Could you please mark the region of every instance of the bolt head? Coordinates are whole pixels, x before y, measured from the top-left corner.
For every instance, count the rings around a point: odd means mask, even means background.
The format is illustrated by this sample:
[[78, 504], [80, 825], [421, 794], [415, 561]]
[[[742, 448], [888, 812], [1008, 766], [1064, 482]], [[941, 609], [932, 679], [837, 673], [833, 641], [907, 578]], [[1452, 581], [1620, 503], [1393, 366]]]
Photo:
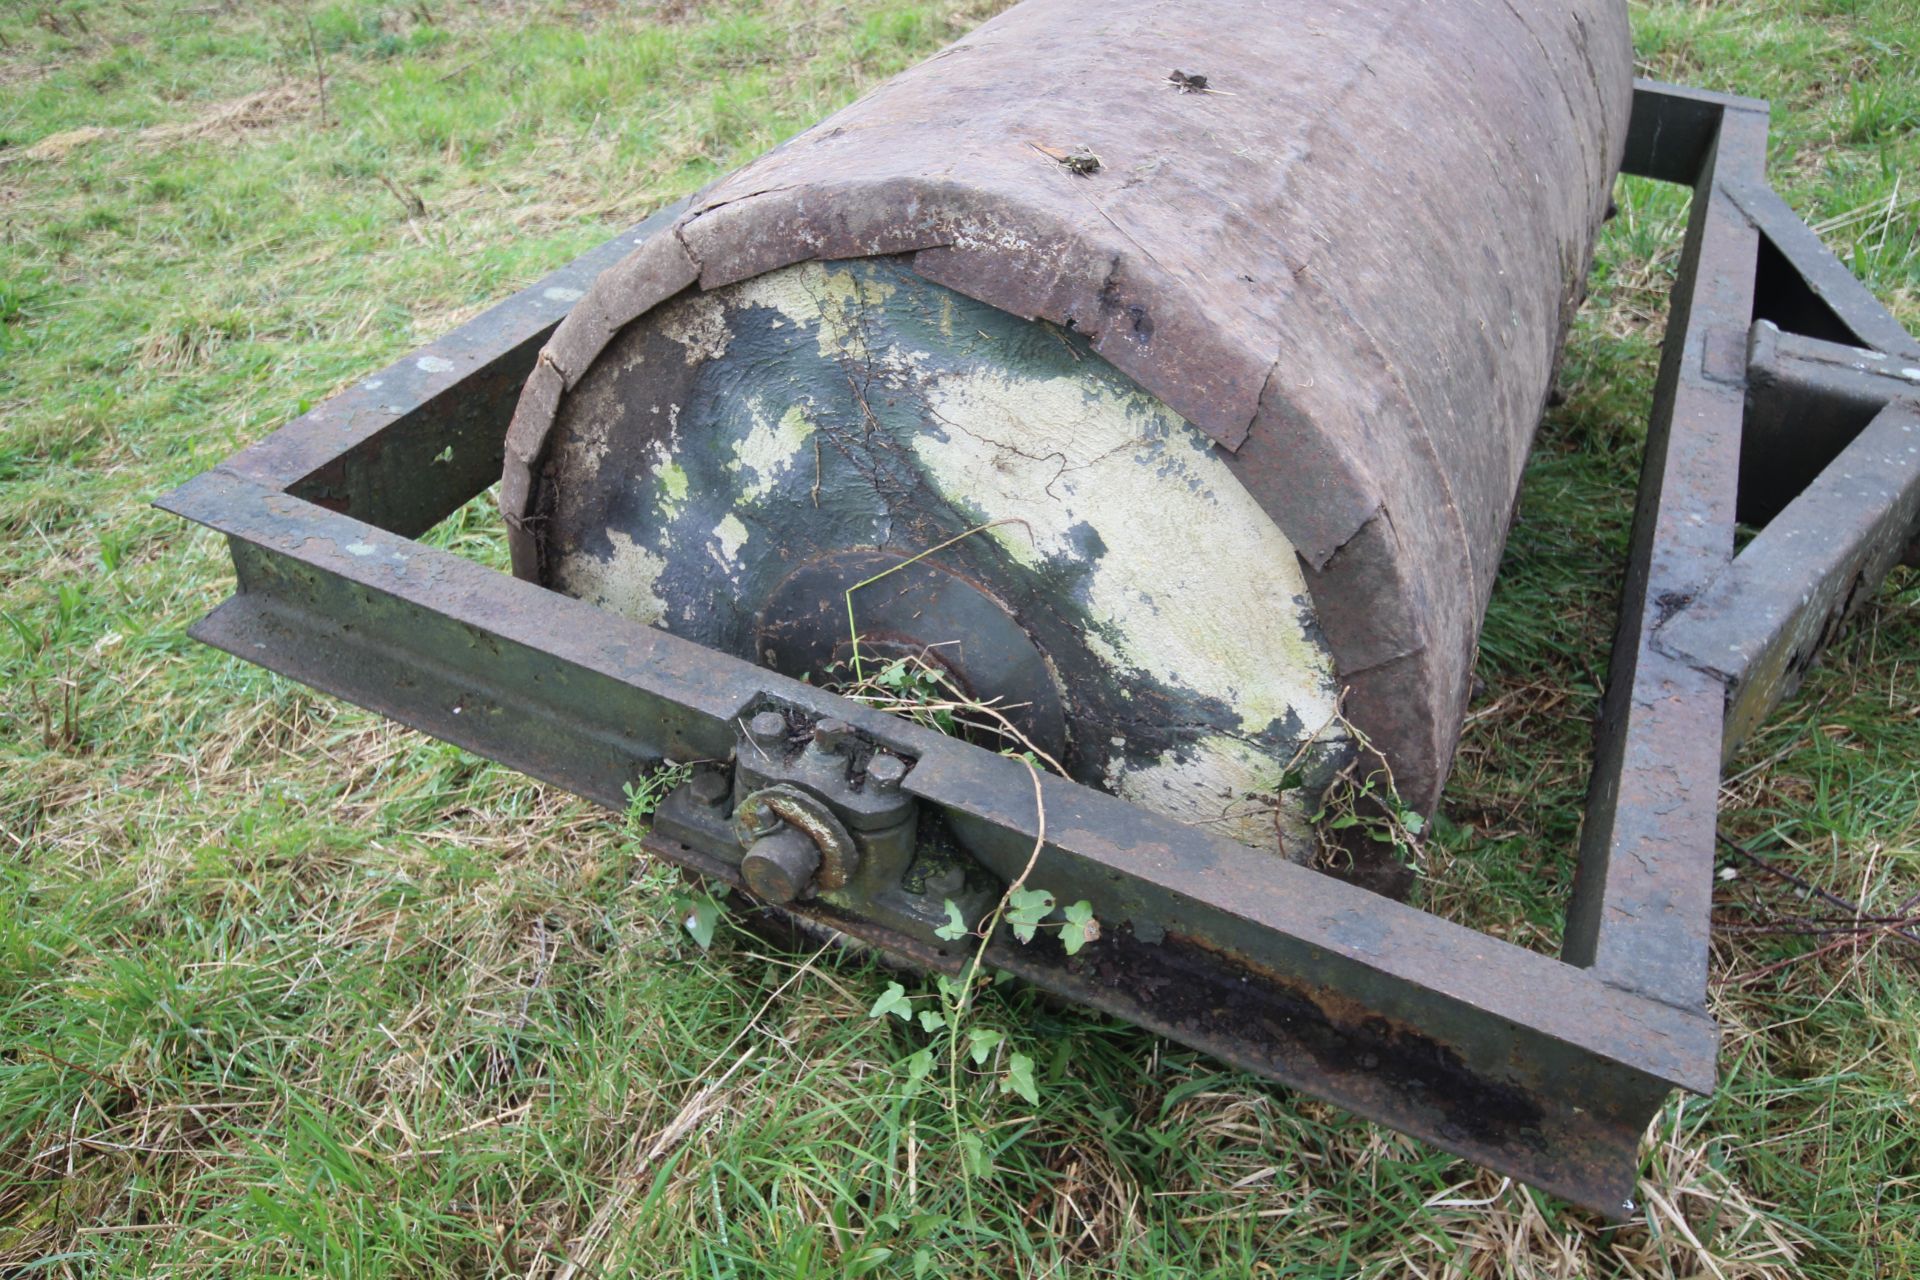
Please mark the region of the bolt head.
[[778, 905], [789, 903], [801, 897], [810, 887], [821, 861], [819, 849], [805, 834], [790, 826], [783, 827], [756, 840], [742, 859], [741, 872], [750, 892], [763, 901]]
[[813, 742], [827, 752], [838, 753], [851, 732], [851, 727], [845, 722], [837, 719], [830, 718], [820, 720], [813, 728]]
[[783, 715], [773, 711], [763, 711], [753, 716], [747, 725], [747, 735], [756, 745], [769, 748], [779, 745], [787, 736], [787, 724]]
[[689, 784], [691, 794], [696, 802], [709, 807], [717, 807], [729, 798], [731, 791], [730, 782], [722, 773], [709, 770], [696, 773]]
[[950, 865], [941, 869], [926, 882], [926, 888], [929, 895], [945, 896], [955, 894], [965, 887], [966, 880], [964, 870], [956, 865]]
[[886, 794], [896, 792], [908, 771], [908, 765], [898, 757], [880, 752], [872, 758], [867, 767], [867, 776], [869, 783], [877, 793]]

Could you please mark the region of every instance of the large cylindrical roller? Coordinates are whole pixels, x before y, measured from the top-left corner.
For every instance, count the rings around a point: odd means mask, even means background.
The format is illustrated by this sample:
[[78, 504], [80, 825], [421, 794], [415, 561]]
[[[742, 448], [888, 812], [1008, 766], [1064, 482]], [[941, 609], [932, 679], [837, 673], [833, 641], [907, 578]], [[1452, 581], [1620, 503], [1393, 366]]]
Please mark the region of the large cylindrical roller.
[[1024, 733], [1081, 779], [1252, 844], [1302, 852], [1301, 815], [1355, 742], [1336, 710], [1384, 756], [1405, 802], [1435, 802], [1458, 734], [1476, 637], [1527, 454], [1620, 156], [1631, 89], [1631, 50], [1619, 0], [1405, 0], [1399, 3], [1030, 0], [701, 194], [669, 232], [652, 236], [583, 297], [542, 354], [511, 429], [502, 492], [518, 574], [792, 674], [823, 677], [853, 654], [928, 653], [976, 698], [1001, 700]]

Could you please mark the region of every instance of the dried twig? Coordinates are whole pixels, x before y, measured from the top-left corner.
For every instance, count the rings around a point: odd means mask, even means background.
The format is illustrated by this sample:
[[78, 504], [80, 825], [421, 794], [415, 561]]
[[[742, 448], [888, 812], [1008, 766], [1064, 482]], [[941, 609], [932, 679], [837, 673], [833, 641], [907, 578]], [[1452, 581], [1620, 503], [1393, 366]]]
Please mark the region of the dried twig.
[[321, 128], [328, 126], [328, 113], [327, 78], [310, 12], [302, 12], [308, 39], [309, 49], [314, 63], [318, 93], [318, 100]]
[[423, 198], [418, 193], [395, 182], [384, 174], [379, 174], [378, 178], [403, 206], [406, 210], [409, 218], [423, 218], [426, 212]]
[[[614, 1190], [578, 1239], [556, 1276], [556, 1280], [570, 1280], [580, 1272], [591, 1269], [591, 1260], [649, 1168], [687, 1136], [697, 1122], [717, 1106], [721, 1089], [758, 1051], [759, 1045], [749, 1045], [718, 1078], [698, 1090], [640, 1156], [616, 1176]], [[698, 1075], [708, 1076], [723, 1058], [751, 1034], [759, 1030], [761, 1018], [783, 994], [809, 972], [832, 944], [831, 940], [812, 953], [784, 982], [771, 992], [731, 1040]]]
[[1023, 518], [1011, 517], [979, 524], [891, 566], [881, 572], [852, 585], [844, 593], [852, 649], [851, 653], [852, 665], [856, 681], [864, 681], [859, 646], [859, 636], [853, 604], [854, 593], [980, 532], [1004, 525], [1018, 524], [1027, 529], [1030, 540], [1032, 536], [1031, 525]]
[[583, 1271], [590, 1271], [593, 1258], [651, 1167], [681, 1142], [699, 1122], [718, 1106], [720, 1092], [727, 1083], [759, 1050], [760, 1046], [750, 1044], [721, 1076], [702, 1087], [686, 1102], [642, 1154], [617, 1176], [615, 1189], [598, 1210], [556, 1274], [556, 1280], [571, 1280]]
[[[1890, 935], [1905, 935], [1905, 929], [1892, 925], [1884, 925], [1871, 929], [1847, 932], [1809, 951], [1774, 962], [1729, 981], [1732, 985], [1741, 986], [1751, 985], [1795, 964], [1824, 955], [1851, 945], [1857, 948], [1869, 946]], [[1901, 926], [1920, 924], [1920, 914], [1904, 918], [1899, 922]]]
[[[1724, 846], [1755, 867], [1793, 886], [1838, 908], [1863, 926], [1879, 922], [1882, 918], [1871, 917], [1861, 906], [1814, 884], [1796, 874], [1766, 860], [1724, 834], [1717, 837]], [[1905, 913], [1920, 900], [1919, 894], [1896, 907], [1894, 924], [1903, 926], [1912, 922], [1905, 918]], [[1920, 935], [1907, 928], [1896, 928], [1896, 934], [1906, 941], [1920, 943]]]

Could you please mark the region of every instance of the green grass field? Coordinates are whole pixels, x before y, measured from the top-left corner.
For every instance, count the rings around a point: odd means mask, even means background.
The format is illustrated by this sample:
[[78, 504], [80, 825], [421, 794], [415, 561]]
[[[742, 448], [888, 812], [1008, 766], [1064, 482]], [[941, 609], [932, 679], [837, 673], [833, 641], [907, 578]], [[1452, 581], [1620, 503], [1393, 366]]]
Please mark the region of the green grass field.
[[[779, 954], [724, 926], [706, 951], [683, 930], [676, 884], [615, 817], [188, 642], [183, 630], [229, 589], [223, 545], [148, 508], [147, 501], [320, 399], [831, 110], [985, 17], [991, 0], [616, 4], [608, 0], [354, 0], [306, 6], [182, 0], [10, 1], [0, 13], [0, 872], [0, 1275], [1052, 1276], [1899, 1277], [1920, 1274], [1920, 948], [1868, 932], [1815, 956], [1818, 904], [1738, 858], [1722, 864], [1711, 1007], [1725, 1030], [1719, 1093], [1670, 1103], [1644, 1145], [1639, 1220], [1617, 1229], [1320, 1103], [1267, 1087], [1134, 1029], [996, 988], [971, 1016], [1008, 1039], [950, 1087], [909, 1070], [928, 1036], [908, 1021], [867, 1016], [892, 976], [840, 955]], [[1626, 182], [1535, 460], [1483, 643], [1484, 681], [1420, 890], [1432, 908], [1532, 946], [1555, 946], [1663, 311], [1685, 204], [1672, 190]], [[1911, 0], [1701, 0], [1634, 6], [1643, 73], [1774, 100], [1773, 181], [1909, 326], [1920, 327], [1920, 7]], [[1871, 915], [1911, 911], [1920, 876], [1920, 581], [1903, 570], [1728, 775], [1722, 831]], [[497, 559], [497, 526], [479, 504], [434, 536]], [[1034, 1062], [1039, 1106], [999, 1086], [1016, 1051]]]

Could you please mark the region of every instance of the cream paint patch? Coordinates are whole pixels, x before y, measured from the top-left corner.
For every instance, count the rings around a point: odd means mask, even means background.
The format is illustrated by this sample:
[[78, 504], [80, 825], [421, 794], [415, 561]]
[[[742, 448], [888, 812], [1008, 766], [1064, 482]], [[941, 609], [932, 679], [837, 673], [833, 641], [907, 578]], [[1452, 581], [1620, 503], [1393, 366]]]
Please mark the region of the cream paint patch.
[[736, 574], [740, 566], [739, 551], [748, 539], [748, 530], [736, 515], [730, 513], [722, 519], [713, 532], [713, 539], [718, 549], [723, 567]]
[[1198, 433], [1150, 395], [1072, 378], [1023, 377], [1001, 369], [977, 369], [936, 378], [925, 390], [929, 406], [945, 426], [945, 439], [924, 433], [912, 445], [925, 471], [945, 496], [988, 520], [1010, 521], [991, 531], [1015, 557], [1029, 563], [1075, 558], [1088, 529], [1105, 548], [1092, 566], [1088, 604], [1109, 661], [1142, 670], [1164, 685], [1219, 699], [1237, 710], [1243, 730], [1259, 733], [1291, 711], [1310, 732], [1332, 719], [1337, 697], [1329, 653], [1306, 633], [1311, 617], [1307, 588], [1292, 547]]
[[685, 469], [676, 461], [664, 456], [665, 450], [660, 448], [652, 471], [659, 484], [660, 495], [658, 507], [666, 523], [670, 524], [679, 517], [689, 491], [689, 480]]
[[[1279, 789], [1286, 764], [1251, 744], [1225, 736], [1211, 736], [1191, 745], [1183, 759], [1168, 754], [1152, 765], [1128, 767], [1117, 757], [1107, 772], [1107, 787], [1117, 795], [1150, 810], [1249, 846], [1271, 848], [1276, 844], [1297, 855], [1313, 848], [1305, 801], [1298, 791], [1282, 793]], [[1274, 796], [1280, 796], [1276, 813]]]
[[559, 568], [558, 588], [565, 593], [621, 615], [649, 625], [660, 625], [666, 617], [667, 605], [657, 592], [658, 581], [667, 568], [666, 561], [621, 531], [610, 529], [607, 534], [613, 545], [613, 555], [604, 561], [588, 555], [569, 556]]
[[[691, 366], [720, 358], [726, 352], [730, 337], [723, 300], [715, 294], [697, 293], [663, 310], [657, 322], [658, 333], [683, 347], [685, 362]], [[629, 367], [641, 358], [637, 354]]]
[[733, 287], [730, 305], [768, 307], [798, 325], [814, 328], [821, 356], [831, 359], [842, 357], [868, 358], [870, 354], [863, 318], [867, 308], [879, 308], [897, 291], [891, 283], [856, 274], [844, 268], [830, 271], [818, 263], [807, 263], [752, 278]]
[[752, 478], [741, 487], [741, 495], [748, 501], [759, 502], [774, 490], [780, 476], [790, 471], [815, 429], [804, 404], [790, 405], [775, 422], [761, 404], [754, 404], [751, 416], [751, 424], [746, 434], [733, 445], [734, 461], [728, 464], [729, 471], [750, 471]]

